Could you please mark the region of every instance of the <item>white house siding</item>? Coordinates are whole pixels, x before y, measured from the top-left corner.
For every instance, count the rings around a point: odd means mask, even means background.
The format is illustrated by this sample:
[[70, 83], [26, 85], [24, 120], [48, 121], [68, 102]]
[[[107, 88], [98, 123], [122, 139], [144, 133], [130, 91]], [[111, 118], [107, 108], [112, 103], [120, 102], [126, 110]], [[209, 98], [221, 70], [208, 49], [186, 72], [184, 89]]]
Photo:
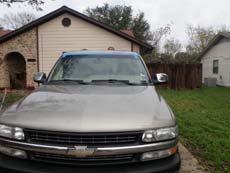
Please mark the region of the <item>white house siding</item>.
[[[110, 47], [114, 47], [115, 50], [124, 51], [131, 51], [131, 46], [132, 48], [131, 42], [125, 39], [110, 32], [90, 23], [66, 13], [46, 23], [41, 25], [38, 27], [39, 47], [39, 70], [48, 73], [63, 51], [75, 51], [84, 49], [93, 50], [106, 50]], [[71, 19], [71, 27], [64, 27], [62, 24], [62, 20], [65, 16]], [[134, 50], [138, 51], [137, 45]]]
[[[204, 78], [208, 78], [212, 77], [217, 78], [217, 81], [219, 85], [228, 86], [230, 86], [230, 41], [226, 39], [224, 39], [221, 41], [213, 47], [203, 56], [201, 61], [203, 66], [203, 75], [202, 77], [204, 83]], [[218, 74], [213, 74], [213, 60], [219, 60], [219, 70]], [[221, 77], [222, 75], [222, 79], [221, 81]]]

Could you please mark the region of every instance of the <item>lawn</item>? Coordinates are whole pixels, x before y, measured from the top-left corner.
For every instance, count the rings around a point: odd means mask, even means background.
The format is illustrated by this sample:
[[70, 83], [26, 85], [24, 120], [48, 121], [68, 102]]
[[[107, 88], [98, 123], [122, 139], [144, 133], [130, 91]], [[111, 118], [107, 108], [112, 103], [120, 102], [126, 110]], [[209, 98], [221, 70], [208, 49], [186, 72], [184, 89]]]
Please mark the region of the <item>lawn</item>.
[[[3, 106], [3, 109], [7, 107], [17, 101], [25, 96], [26, 95], [22, 93], [18, 94], [9, 94], [9, 92], [6, 96]], [[3, 95], [2, 92], [1, 95]], [[0, 102], [1, 104], [1, 99]]]
[[195, 155], [205, 167], [209, 169], [209, 172], [221, 173], [225, 173], [230, 172], [230, 88], [216, 87], [211, 88], [205, 87], [201, 89], [191, 90], [186, 90], [178, 91], [166, 89], [159, 89], [160, 93], [164, 96], [173, 110], [175, 114], [179, 125], [180, 135], [180, 139], [182, 143], [188, 147], [191, 152]]

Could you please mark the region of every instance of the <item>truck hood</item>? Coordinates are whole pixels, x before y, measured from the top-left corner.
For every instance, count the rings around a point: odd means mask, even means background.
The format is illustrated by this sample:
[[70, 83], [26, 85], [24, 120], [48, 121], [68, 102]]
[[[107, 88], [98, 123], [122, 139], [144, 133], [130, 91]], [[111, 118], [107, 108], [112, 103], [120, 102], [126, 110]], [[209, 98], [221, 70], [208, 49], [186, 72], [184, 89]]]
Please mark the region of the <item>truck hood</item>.
[[154, 87], [150, 86], [106, 85], [43, 85], [26, 97], [13, 105], [0, 115], [0, 123], [10, 125], [26, 128], [33, 129], [56, 131], [75, 132], [103, 132], [134, 131], [171, 126], [175, 125], [175, 122], [173, 114], [163, 98], [156, 92]]

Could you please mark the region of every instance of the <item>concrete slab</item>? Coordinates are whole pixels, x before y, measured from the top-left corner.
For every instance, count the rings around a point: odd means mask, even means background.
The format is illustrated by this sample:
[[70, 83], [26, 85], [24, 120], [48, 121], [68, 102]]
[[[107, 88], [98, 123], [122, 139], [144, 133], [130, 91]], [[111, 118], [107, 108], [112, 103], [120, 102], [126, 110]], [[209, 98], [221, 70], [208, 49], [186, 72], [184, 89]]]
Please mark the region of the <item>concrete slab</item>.
[[187, 148], [180, 143], [179, 144], [179, 150], [181, 157], [182, 162], [181, 169], [180, 173], [205, 173], [204, 168], [200, 165], [199, 164], [197, 160], [187, 149]]

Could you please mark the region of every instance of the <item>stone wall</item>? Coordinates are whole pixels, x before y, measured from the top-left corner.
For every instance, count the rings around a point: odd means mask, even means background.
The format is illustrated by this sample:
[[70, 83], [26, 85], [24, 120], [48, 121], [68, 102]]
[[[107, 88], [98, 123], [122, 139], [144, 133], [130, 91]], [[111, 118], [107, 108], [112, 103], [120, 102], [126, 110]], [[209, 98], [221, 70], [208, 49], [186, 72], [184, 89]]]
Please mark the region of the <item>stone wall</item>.
[[33, 85], [36, 86], [36, 85], [33, 81], [33, 74], [37, 72], [38, 70], [38, 64], [37, 59], [38, 61], [37, 54], [37, 37], [36, 28], [35, 28], [31, 30], [30, 30], [2, 43], [0, 43], [0, 88], [10, 88], [9, 71], [8, 67], [6, 63], [6, 59], [7, 55], [13, 52], [15, 52], [19, 53], [25, 58], [26, 66], [26, 85], [29, 86]]

